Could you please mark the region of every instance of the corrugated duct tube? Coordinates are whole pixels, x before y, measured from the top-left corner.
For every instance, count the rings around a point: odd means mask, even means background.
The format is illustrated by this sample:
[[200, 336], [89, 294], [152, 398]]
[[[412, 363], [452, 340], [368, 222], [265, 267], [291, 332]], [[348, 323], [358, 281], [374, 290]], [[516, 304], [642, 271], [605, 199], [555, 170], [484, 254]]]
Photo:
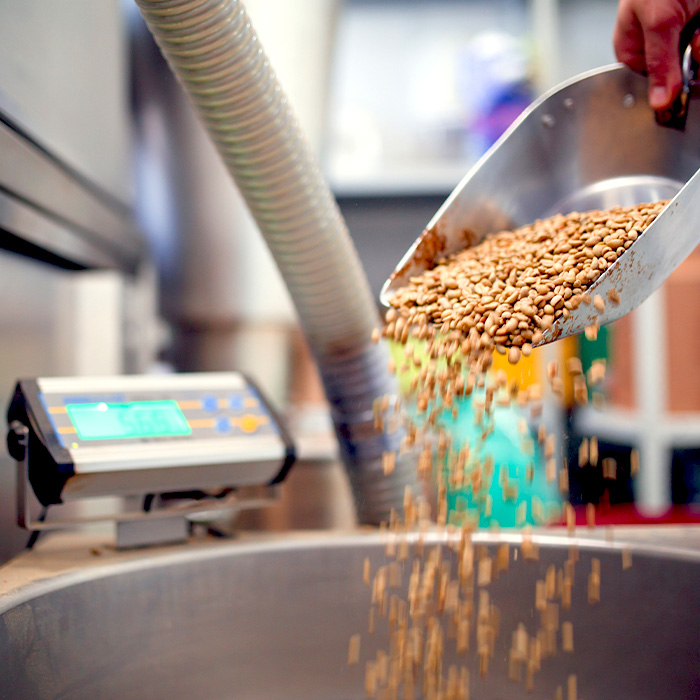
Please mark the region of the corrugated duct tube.
[[389, 517], [390, 509], [402, 506], [405, 485], [415, 483], [416, 465], [413, 458], [398, 459], [394, 472], [385, 477], [380, 458], [383, 452], [399, 450], [400, 433], [376, 433], [373, 420], [373, 404], [377, 398], [397, 393], [396, 382], [387, 369], [388, 354], [385, 345], [371, 342], [371, 331], [380, 324], [377, 310], [362, 266], [339, 210], [256, 35], [242, 3], [236, 0], [135, 0], [166, 59], [189, 96], [248, 205], [288, 287], [310, 347], [318, 365], [362, 523], [377, 523]]

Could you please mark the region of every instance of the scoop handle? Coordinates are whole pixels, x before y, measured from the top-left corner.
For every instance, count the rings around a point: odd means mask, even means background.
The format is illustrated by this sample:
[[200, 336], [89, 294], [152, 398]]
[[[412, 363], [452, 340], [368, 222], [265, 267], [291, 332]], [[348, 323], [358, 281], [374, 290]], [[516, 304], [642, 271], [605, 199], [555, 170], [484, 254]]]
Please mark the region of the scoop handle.
[[700, 29], [700, 12], [687, 23], [681, 32], [679, 43], [679, 55], [681, 60], [682, 78], [683, 82], [681, 90], [669, 108], [656, 111], [656, 120], [659, 125], [682, 131], [685, 129], [692, 87], [697, 83], [699, 66], [692, 56], [691, 47], [692, 39]]

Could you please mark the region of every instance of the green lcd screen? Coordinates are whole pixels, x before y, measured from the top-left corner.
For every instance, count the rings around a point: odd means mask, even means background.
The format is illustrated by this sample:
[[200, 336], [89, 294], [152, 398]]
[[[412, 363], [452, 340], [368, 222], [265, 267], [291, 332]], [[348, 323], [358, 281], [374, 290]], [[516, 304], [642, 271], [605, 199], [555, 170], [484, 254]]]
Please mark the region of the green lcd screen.
[[160, 400], [158, 401], [141, 401], [125, 403], [86, 403], [66, 405], [66, 409], [80, 439], [86, 440], [128, 439], [179, 436], [188, 435], [193, 431], [175, 400]]

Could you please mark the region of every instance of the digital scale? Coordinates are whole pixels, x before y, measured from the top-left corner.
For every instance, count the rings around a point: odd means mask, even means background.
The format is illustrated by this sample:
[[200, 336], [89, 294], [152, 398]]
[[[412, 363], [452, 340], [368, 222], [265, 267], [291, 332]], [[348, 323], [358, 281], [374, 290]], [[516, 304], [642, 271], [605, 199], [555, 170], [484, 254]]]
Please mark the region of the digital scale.
[[8, 412], [8, 450], [18, 464], [18, 519], [21, 526], [33, 530], [64, 526], [66, 521], [32, 522], [29, 514], [28, 483], [44, 507], [90, 496], [178, 495], [176, 507], [69, 521], [116, 519], [119, 546], [185, 538], [188, 514], [258, 506], [271, 500], [275, 485], [282, 481], [296, 458], [292, 440], [275, 411], [250, 379], [237, 372], [184, 374], [25, 379], [18, 381]]

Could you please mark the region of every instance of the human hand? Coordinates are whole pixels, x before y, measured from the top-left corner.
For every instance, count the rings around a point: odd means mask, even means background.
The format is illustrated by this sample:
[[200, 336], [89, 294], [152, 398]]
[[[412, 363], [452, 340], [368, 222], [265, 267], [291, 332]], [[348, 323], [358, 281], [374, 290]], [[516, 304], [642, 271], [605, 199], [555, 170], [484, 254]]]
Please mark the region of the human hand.
[[[683, 86], [679, 50], [679, 42], [681, 31], [694, 15], [700, 12], [700, 0], [619, 0], [617, 17], [613, 40], [617, 58], [634, 70], [649, 75], [649, 101], [652, 108], [657, 111], [669, 108]], [[695, 59], [700, 59], [700, 35], [696, 34], [691, 42], [691, 50]]]

